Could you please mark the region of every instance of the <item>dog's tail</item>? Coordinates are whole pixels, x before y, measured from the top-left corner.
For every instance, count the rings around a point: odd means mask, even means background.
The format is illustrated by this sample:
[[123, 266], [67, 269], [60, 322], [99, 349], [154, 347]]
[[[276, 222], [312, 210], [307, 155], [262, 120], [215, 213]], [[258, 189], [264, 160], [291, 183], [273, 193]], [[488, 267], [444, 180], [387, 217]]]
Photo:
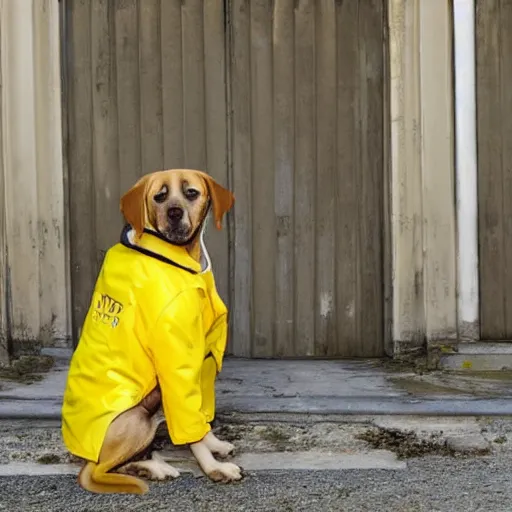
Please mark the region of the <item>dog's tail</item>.
[[116, 493], [145, 494], [148, 490], [148, 486], [144, 481], [133, 476], [116, 473], [109, 473], [107, 465], [91, 462], [87, 462], [78, 475], [78, 481], [81, 487], [91, 492], [98, 493]]

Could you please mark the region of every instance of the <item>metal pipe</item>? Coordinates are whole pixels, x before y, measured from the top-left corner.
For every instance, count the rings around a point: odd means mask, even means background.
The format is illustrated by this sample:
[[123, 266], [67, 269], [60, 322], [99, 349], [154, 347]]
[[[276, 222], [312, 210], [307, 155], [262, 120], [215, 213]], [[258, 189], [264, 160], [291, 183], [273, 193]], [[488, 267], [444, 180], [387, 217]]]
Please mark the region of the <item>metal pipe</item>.
[[458, 320], [459, 339], [472, 340], [479, 340], [479, 289], [478, 256], [478, 210], [477, 187], [477, 160], [475, 70], [475, 0], [454, 0], [454, 17], [455, 77], [456, 164], [456, 200], [458, 231]]

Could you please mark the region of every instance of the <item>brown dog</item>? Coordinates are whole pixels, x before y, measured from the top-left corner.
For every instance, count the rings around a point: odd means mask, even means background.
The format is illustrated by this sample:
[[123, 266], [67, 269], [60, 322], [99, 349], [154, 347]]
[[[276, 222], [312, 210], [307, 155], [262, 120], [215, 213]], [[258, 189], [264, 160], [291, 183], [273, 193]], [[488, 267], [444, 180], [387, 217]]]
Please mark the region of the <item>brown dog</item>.
[[[216, 226], [220, 229], [222, 216], [231, 208], [234, 199], [231, 193], [219, 185], [208, 175], [199, 171], [180, 169], [153, 173], [142, 178], [121, 200], [121, 210], [132, 228], [130, 247], [137, 249], [137, 241], [149, 230], [173, 245], [183, 248], [202, 269], [211, 267], [203, 240], [203, 232], [207, 214], [211, 206]], [[180, 475], [178, 471], [166, 463], [158, 453], [154, 452], [149, 460], [134, 460], [149, 447], [163, 418], [160, 412], [162, 401], [162, 393], [169, 393], [168, 388], [162, 387], [162, 375], [156, 375], [159, 383], [135, 405], [126, 410], [119, 406], [119, 413], [109, 425], [103, 438], [97, 460], [84, 456], [75, 448], [74, 453], [88, 460], [79, 475], [79, 484], [89, 491], [102, 493], [111, 492], [144, 493], [149, 489], [144, 482], [132, 475], [143, 475], [151, 479], [159, 480]], [[188, 445], [202, 470], [214, 481], [225, 482], [241, 479], [241, 469], [233, 463], [216, 461], [213, 454], [225, 457], [233, 452], [234, 446], [217, 438], [210, 430], [202, 438]], [[63, 415], [66, 432], [64, 438], [68, 447], [76, 441], [78, 429], [72, 432], [73, 416], [88, 405], [77, 406], [77, 397], [80, 393], [66, 390]], [[110, 322], [116, 307], [110, 306], [107, 313], [100, 317], [103, 323]], [[68, 380], [68, 389], [79, 379], [70, 373]], [[77, 365], [87, 368], [84, 358], [77, 355]], [[165, 410], [167, 423], [173, 411]], [[102, 372], [112, 372], [107, 363]], [[118, 327], [115, 319], [111, 327]], [[77, 383], [75, 389], [83, 389]]]

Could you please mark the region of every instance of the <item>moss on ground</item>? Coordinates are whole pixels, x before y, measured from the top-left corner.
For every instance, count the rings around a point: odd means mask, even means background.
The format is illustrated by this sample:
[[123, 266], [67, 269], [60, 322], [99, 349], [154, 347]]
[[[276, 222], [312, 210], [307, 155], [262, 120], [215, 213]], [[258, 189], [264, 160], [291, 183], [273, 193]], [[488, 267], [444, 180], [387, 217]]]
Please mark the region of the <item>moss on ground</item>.
[[0, 368], [0, 379], [25, 383], [28, 384], [39, 381], [43, 378], [43, 374], [52, 369], [55, 363], [53, 358], [49, 356], [33, 355], [24, 355], [12, 361], [11, 366]]
[[433, 434], [427, 439], [421, 439], [413, 431], [403, 431], [396, 429], [392, 429], [376, 427], [371, 428], [356, 436], [359, 439], [367, 442], [375, 449], [389, 450], [395, 453], [399, 459], [413, 458], [431, 455], [453, 456], [455, 453], [446, 446], [446, 442]]

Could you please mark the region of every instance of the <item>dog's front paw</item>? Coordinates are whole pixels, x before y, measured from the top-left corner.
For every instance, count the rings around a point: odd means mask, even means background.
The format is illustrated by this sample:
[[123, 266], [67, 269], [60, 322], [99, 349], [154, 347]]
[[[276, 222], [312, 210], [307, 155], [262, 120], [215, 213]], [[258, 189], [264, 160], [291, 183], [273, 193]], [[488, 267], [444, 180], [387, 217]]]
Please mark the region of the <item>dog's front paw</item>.
[[217, 455], [222, 458], [226, 458], [234, 452], [235, 446], [227, 441], [223, 441], [217, 438], [211, 430], [204, 438], [204, 442], [208, 448], [212, 453]]
[[242, 479], [242, 473], [240, 468], [236, 465], [228, 462], [219, 463], [213, 467], [210, 471], [208, 471], [207, 475], [212, 481], [220, 483], [227, 483], [240, 480]]
[[233, 453], [235, 449], [234, 445], [230, 443], [225, 441], [217, 440], [217, 442], [214, 447], [213, 446], [211, 452], [222, 458], [226, 458], [227, 457]]

